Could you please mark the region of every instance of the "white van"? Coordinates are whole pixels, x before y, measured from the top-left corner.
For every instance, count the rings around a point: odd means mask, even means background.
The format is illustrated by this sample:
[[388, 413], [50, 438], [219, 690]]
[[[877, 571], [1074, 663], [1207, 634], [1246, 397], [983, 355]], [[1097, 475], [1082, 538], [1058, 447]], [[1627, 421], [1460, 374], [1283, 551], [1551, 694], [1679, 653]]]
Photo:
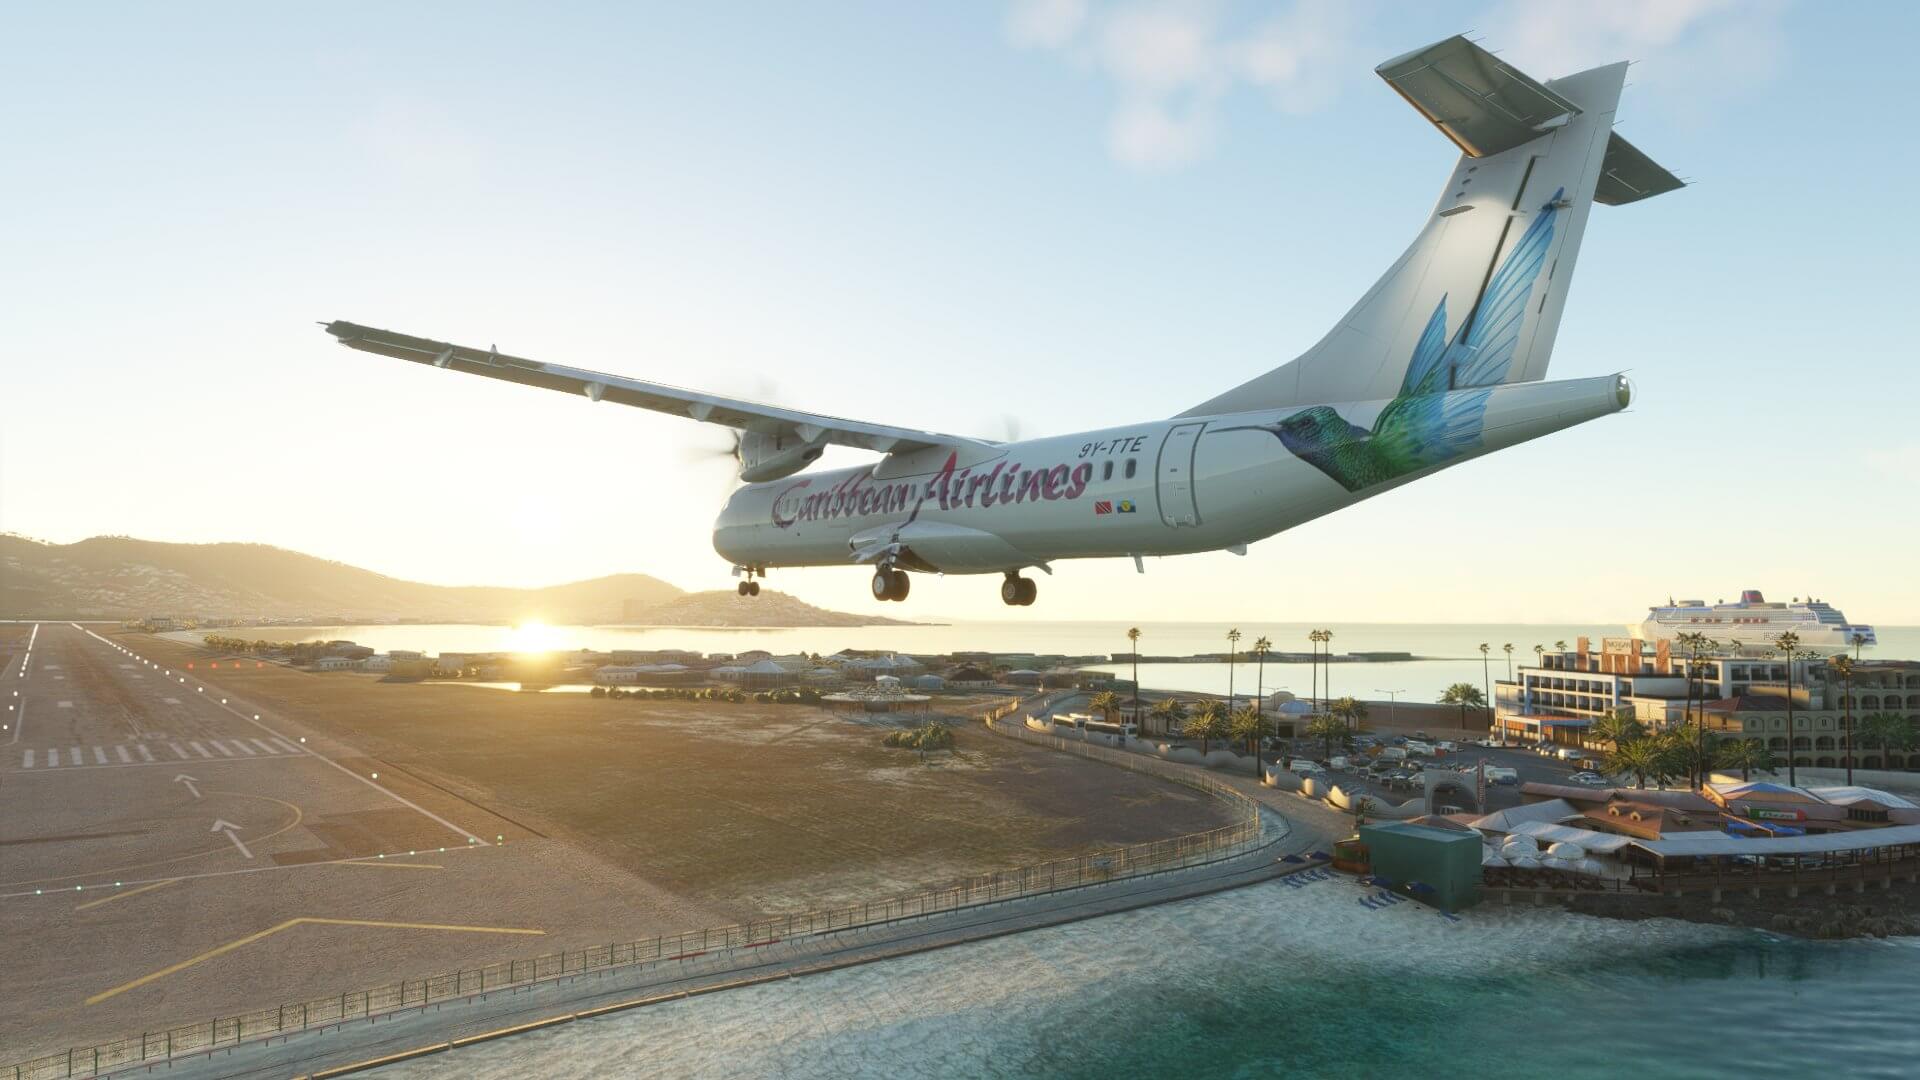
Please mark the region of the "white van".
[[1411, 741], [1406, 743], [1404, 748], [1407, 754], [1421, 756], [1433, 756], [1433, 747], [1426, 743]]
[[1322, 774], [1325, 770], [1316, 762], [1304, 759], [1294, 759], [1288, 763], [1288, 771], [1292, 772], [1297, 775]]

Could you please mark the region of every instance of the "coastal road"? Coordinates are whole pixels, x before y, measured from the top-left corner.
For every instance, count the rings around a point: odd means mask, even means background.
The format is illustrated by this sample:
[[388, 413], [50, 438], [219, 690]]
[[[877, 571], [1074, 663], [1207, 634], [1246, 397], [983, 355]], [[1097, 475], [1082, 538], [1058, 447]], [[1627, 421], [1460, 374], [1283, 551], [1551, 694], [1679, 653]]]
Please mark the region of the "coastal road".
[[630, 916], [616, 887], [580, 871], [572, 849], [540, 839], [476, 806], [407, 777], [380, 773], [380, 763], [241, 699], [221, 682], [250, 660], [154, 658], [99, 628], [52, 622], [0, 628], [0, 643], [14, 654], [0, 676], [8, 709], [0, 744], [0, 933], [6, 942], [7, 978], [0, 981], [0, 1064], [121, 1036], [477, 964], [615, 939]]

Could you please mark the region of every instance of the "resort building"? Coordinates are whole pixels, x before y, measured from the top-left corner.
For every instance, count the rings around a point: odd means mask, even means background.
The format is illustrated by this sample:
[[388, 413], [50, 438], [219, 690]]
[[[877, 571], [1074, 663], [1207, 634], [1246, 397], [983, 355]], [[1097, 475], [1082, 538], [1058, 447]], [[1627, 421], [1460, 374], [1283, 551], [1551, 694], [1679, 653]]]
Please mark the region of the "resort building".
[[[1848, 693], [1826, 658], [1793, 660], [1735, 655], [1686, 658], [1665, 641], [1650, 643], [1632, 638], [1606, 638], [1597, 651], [1582, 637], [1572, 651], [1542, 653], [1535, 664], [1518, 666], [1513, 679], [1494, 683], [1495, 733], [1510, 741], [1601, 748], [1587, 733], [1595, 721], [1618, 710], [1628, 710], [1652, 731], [1683, 724], [1690, 713], [1715, 735], [1763, 739], [1783, 764], [1791, 753], [1796, 766], [1845, 768], [1844, 751]], [[1908, 661], [1863, 661], [1853, 669], [1851, 709], [1855, 725], [1871, 713], [1891, 713], [1920, 724], [1920, 663]], [[1920, 769], [1920, 749], [1874, 748], [1856, 734], [1853, 767], [1872, 769]], [[1689, 702], [1689, 665], [1692, 669], [1692, 706]]]

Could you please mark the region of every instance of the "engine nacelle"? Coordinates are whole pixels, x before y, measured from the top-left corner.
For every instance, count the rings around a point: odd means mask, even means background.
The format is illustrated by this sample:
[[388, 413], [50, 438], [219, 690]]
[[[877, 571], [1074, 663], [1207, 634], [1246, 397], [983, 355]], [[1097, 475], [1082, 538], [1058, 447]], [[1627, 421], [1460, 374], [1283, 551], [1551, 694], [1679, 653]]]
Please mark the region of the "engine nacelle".
[[820, 457], [826, 444], [824, 438], [808, 441], [791, 432], [768, 434], [743, 430], [739, 435], [737, 451], [740, 480], [751, 483], [776, 480], [796, 473]]

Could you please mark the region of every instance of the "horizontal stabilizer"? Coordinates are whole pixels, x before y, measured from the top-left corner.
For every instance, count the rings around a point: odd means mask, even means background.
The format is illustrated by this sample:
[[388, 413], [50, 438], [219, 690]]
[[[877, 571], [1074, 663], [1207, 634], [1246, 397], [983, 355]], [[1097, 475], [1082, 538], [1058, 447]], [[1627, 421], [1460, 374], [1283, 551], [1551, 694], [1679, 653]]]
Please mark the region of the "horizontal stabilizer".
[[1583, 110], [1576, 103], [1499, 60], [1495, 55], [1459, 35], [1379, 65], [1376, 72], [1471, 158], [1483, 158], [1521, 145], [1552, 131]]
[[1620, 205], [1637, 201], [1684, 187], [1685, 183], [1615, 132], [1608, 141], [1594, 200], [1605, 205]]

